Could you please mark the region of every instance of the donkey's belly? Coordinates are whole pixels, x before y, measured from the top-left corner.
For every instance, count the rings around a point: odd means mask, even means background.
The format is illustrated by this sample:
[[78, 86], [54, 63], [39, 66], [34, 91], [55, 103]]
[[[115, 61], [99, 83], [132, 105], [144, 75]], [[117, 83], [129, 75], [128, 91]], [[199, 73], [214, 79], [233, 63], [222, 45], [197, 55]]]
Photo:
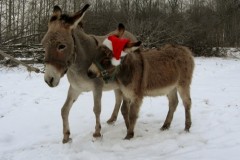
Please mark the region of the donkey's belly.
[[67, 76], [69, 82], [71, 86], [75, 89], [80, 91], [81, 92], [87, 92], [93, 90], [94, 86], [94, 84], [92, 80], [90, 80], [85, 76], [84, 76], [80, 73], [68, 71]]
[[103, 90], [106, 91], [117, 89], [119, 88], [118, 84], [116, 82], [112, 82], [110, 83], [106, 83], [108, 84], [104, 83]]
[[102, 83], [103, 83], [103, 88], [101, 88], [105, 91], [111, 90], [119, 88], [116, 82], [110, 82], [106, 84], [103, 82], [102, 82], [99, 80], [89, 79], [88, 77], [75, 74], [68, 74], [68, 80], [72, 87], [75, 89], [79, 90], [81, 92], [86, 92], [91, 91], [95, 89], [95, 87], [99, 87], [99, 84], [101, 87]]
[[76, 89], [82, 92], [85, 92], [92, 91], [94, 86], [93, 82], [84, 80], [80, 80], [76, 81], [69, 81], [71, 86]]
[[148, 90], [147, 89], [144, 93], [145, 96], [151, 96], [152, 97], [157, 96], [161, 96], [166, 95], [176, 87], [175, 85], [170, 85], [172, 86], [166, 86], [168, 87], [154, 89]]

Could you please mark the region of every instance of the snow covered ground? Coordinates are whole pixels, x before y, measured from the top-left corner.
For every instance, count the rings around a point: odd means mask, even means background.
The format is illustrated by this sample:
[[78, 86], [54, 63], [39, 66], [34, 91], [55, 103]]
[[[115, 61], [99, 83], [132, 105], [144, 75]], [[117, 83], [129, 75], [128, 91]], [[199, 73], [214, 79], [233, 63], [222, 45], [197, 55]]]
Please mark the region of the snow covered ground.
[[121, 113], [114, 125], [108, 125], [106, 122], [112, 111], [114, 103], [114, 94], [111, 92], [104, 92], [102, 100], [102, 112], [101, 116], [103, 137], [100, 139], [93, 139], [92, 134], [94, 130], [95, 122], [95, 117], [92, 110], [93, 102], [91, 93], [83, 93], [74, 105], [70, 113], [70, 124], [73, 142], [69, 144], [62, 144], [62, 123], [60, 111], [67, 94], [68, 82], [65, 76], [57, 88], [49, 88], [45, 83], [41, 74], [29, 74], [22, 67], [12, 69], [0, 68], [0, 160], [101, 160], [127, 159], [144, 160], [157, 160], [161, 159], [168, 160], [239, 160], [240, 154], [240, 59], [206, 58], [196, 58], [196, 66], [192, 86], [192, 118], [193, 124], [190, 133], [184, 133], [184, 107], [180, 101], [174, 117], [171, 128], [167, 131], [160, 131], [160, 128], [166, 116], [168, 110], [166, 97], [150, 98], [145, 98], [135, 130], [135, 137], [130, 140], [123, 140], [126, 133], [125, 125]]

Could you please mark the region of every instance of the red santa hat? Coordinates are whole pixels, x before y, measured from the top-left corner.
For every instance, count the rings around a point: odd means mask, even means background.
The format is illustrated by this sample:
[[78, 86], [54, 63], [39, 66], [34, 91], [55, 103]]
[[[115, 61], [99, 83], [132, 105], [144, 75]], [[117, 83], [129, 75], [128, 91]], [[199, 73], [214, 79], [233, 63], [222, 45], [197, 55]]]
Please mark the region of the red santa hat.
[[103, 44], [107, 46], [112, 52], [113, 50], [113, 57], [111, 61], [112, 63], [112, 65], [116, 66], [120, 65], [121, 59], [119, 58], [126, 56], [127, 53], [123, 51], [123, 50], [125, 46], [130, 40], [128, 39], [119, 38], [113, 35], [114, 36], [110, 36], [103, 41]]

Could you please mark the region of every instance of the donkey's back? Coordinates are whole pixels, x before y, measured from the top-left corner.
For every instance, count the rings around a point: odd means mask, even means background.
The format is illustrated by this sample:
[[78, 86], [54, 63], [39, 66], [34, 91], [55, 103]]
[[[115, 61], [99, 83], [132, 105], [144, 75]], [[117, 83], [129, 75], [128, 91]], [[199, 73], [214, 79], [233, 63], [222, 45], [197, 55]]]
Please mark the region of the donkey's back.
[[[169, 91], [179, 86], [185, 87], [190, 86], [192, 78], [194, 66], [194, 60], [191, 51], [187, 47], [176, 45], [170, 45], [168, 44], [159, 49], [151, 50], [142, 52], [144, 63], [144, 81], [143, 79], [144, 85], [144, 90], [147, 91], [146, 95], [150, 94], [153, 97], [155, 92], [158, 96], [160, 94], [164, 95], [168, 93], [164, 93]], [[159, 90], [159, 93], [157, 93], [153, 90]]]

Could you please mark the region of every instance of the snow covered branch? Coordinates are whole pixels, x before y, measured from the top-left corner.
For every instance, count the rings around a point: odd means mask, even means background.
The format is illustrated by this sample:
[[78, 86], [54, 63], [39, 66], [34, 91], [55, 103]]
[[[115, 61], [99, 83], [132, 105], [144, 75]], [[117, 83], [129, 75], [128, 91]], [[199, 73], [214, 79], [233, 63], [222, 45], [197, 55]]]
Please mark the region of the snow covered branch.
[[37, 73], [40, 73], [40, 69], [30, 66], [23, 62], [19, 60], [18, 60], [11, 56], [7, 54], [0, 50], [0, 54], [5, 57], [6, 57], [17, 63], [22, 65], [26, 67], [29, 72], [32, 72], [33, 71]]

